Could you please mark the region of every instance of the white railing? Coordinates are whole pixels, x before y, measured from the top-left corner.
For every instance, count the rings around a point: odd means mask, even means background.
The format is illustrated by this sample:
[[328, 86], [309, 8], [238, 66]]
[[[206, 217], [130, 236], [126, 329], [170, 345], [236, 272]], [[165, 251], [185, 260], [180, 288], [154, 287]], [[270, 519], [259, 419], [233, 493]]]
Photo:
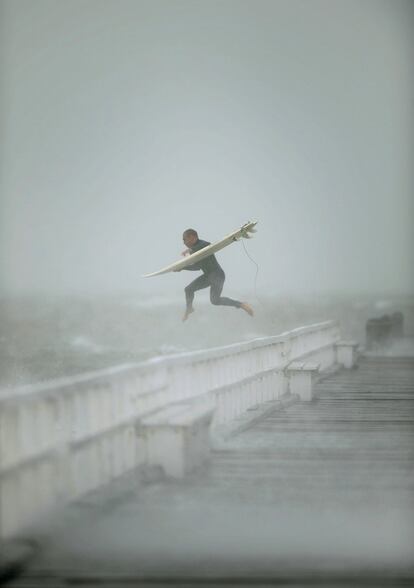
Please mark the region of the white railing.
[[0, 398], [0, 538], [11, 536], [52, 507], [73, 499], [99, 486], [146, 462], [146, 446], [139, 430], [140, 419], [157, 409], [181, 400], [209, 398], [216, 406], [214, 427], [233, 420], [251, 406], [279, 398], [288, 389], [284, 370], [292, 361], [304, 357], [313, 357], [323, 368], [335, 363], [335, 344], [339, 339], [339, 328], [337, 322], [329, 321], [269, 337], [217, 348], [157, 358], [138, 364], [128, 364], [79, 376], [2, 391]]

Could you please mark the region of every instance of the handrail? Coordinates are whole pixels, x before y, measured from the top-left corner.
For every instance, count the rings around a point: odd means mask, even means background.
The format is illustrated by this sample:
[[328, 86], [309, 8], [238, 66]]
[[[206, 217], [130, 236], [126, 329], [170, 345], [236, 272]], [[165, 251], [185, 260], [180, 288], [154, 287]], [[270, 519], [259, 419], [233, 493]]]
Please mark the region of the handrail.
[[223, 357], [288, 341], [301, 336], [337, 326], [337, 321], [331, 320], [294, 329], [275, 336], [256, 338], [246, 342], [240, 342], [217, 347], [155, 357], [141, 362], [129, 363], [87, 372], [73, 376], [66, 376], [32, 384], [27, 384], [20, 386], [0, 389], [0, 407], [5, 401], [20, 402], [24, 396], [52, 391], [96, 380], [108, 378], [118, 374], [126, 374], [131, 371], [139, 372], [154, 368], [188, 364], [194, 361], [204, 361]]
[[146, 441], [140, 435], [140, 421], [147, 415], [172, 403], [185, 401], [198, 402], [208, 401], [216, 408], [213, 428], [232, 421], [252, 406], [280, 398], [287, 391], [287, 379], [284, 370], [295, 359], [312, 356], [323, 367], [330, 366], [336, 359], [335, 344], [340, 340], [337, 321], [326, 321], [272, 336], [205, 350], [200, 350], [153, 358], [139, 363], [128, 363], [109, 368], [5, 390], [0, 398], [0, 538], [11, 535], [56, 504], [68, 501], [102, 485], [136, 467], [146, 463]]

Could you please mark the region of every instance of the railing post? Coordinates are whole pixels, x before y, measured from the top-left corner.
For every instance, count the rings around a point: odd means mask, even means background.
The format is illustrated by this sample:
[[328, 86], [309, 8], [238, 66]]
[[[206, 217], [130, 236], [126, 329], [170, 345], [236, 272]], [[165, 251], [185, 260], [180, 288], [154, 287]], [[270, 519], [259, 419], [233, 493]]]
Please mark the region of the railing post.
[[341, 341], [336, 343], [336, 362], [340, 365], [342, 365], [346, 368], [350, 369], [354, 367], [356, 363], [356, 350], [359, 344], [354, 341]]

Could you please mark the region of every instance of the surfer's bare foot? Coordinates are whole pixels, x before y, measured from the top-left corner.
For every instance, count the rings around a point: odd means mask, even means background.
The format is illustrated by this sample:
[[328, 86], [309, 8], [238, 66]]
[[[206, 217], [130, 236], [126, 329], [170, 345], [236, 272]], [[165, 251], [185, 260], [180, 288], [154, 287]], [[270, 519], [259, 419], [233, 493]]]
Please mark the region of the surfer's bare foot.
[[194, 312], [194, 309], [192, 308], [188, 308], [190, 309], [187, 309], [182, 319], [183, 322], [187, 320], [190, 314]]
[[244, 303], [244, 302], [240, 304], [240, 308], [241, 308], [251, 316], [255, 315], [254, 314], [253, 308], [247, 303]]

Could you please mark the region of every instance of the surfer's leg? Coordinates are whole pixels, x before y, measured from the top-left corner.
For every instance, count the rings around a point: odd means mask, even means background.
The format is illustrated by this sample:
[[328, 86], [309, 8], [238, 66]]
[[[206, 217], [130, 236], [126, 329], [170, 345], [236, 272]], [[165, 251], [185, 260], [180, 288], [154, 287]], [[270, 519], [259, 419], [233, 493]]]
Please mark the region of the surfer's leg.
[[214, 305], [232, 306], [233, 307], [240, 308], [242, 303], [236, 300], [226, 297], [222, 297], [221, 295], [225, 279], [225, 275], [220, 273], [213, 273], [209, 275], [209, 280], [211, 285], [210, 296], [211, 303]]
[[186, 310], [183, 319], [184, 322], [188, 318], [189, 314], [193, 312], [193, 305], [194, 295], [195, 291], [206, 288], [210, 285], [207, 277], [203, 274], [197, 278], [192, 282], [185, 288], [186, 306]]
[[252, 308], [248, 303], [242, 302], [226, 297], [222, 297], [221, 294], [223, 287], [225, 279], [225, 275], [223, 271], [223, 274], [216, 274], [214, 273], [209, 275], [210, 282], [211, 286], [210, 295], [211, 304], [216, 305], [231, 306], [242, 309], [251, 316], [255, 315]]
[[195, 291], [205, 288], [209, 286], [209, 282], [206, 276], [203, 274], [197, 278], [192, 282], [185, 288], [185, 292], [187, 308], [192, 308], [192, 303], [194, 299], [194, 295]]

